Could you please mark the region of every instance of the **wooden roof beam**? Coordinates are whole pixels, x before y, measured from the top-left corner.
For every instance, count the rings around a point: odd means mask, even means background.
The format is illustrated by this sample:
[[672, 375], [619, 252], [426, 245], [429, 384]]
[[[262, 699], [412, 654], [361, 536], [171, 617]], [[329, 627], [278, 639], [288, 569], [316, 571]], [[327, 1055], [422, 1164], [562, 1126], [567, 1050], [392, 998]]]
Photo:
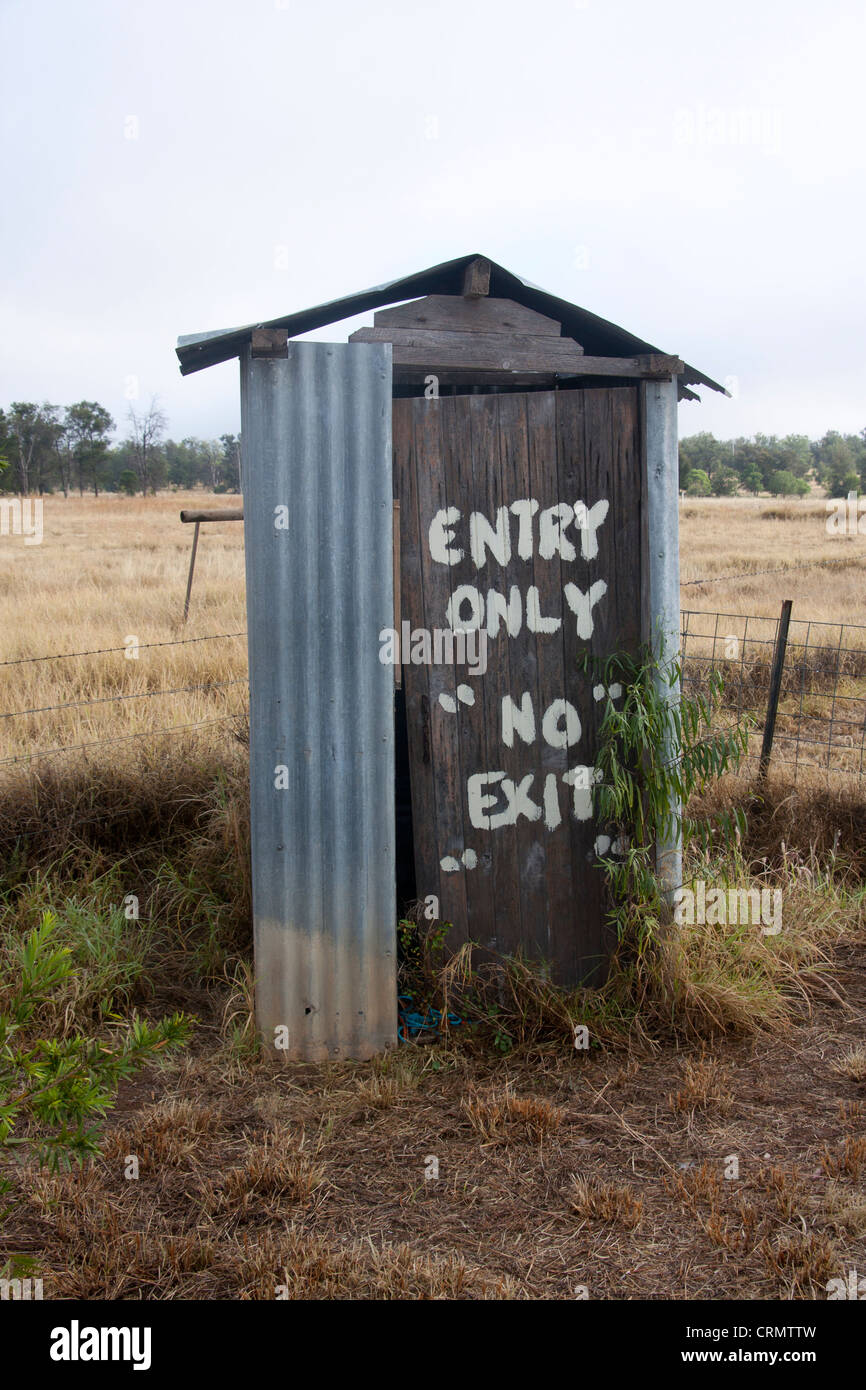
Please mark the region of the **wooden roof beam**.
[[463, 280], [463, 295], [468, 298], [479, 298], [487, 296], [490, 290], [491, 264], [489, 260], [480, 257], [473, 260], [465, 269]]
[[664, 379], [683, 372], [683, 364], [679, 358], [657, 354], [618, 358], [587, 356], [571, 339], [526, 335], [489, 334], [374, 326], [360, 329], [350, 336], [349, 342], [391, 341], [394, 367], [422, 370], [436, 374], [441, 371], [514, 373], [532, 372], [565, 375], [626, 377]]

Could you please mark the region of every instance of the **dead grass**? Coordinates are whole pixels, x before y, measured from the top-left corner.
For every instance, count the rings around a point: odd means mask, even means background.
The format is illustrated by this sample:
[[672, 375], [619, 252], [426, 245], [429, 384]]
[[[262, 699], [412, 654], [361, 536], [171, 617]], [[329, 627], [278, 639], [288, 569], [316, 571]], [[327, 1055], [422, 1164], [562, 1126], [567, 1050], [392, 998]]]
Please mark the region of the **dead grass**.
[[833, 1071], [842, 1076], [859, 1083], [866, 1082], [866, 1045], [860, 1044], [848, 1050], [843, 1056], [834, 1061], [831, 1065]]
[[[17, 1251], [33, 1260], [49, 1297], [176, 1299], [369, 1298], [572, 1298], [578, 1283], [594, 1298], [824, 1298], [829, 1277], [866, 1264], [863, 1142], [838, 1094], [850, 1081], [818, 1062], [819, 1054], [839, 1056], [855, 1041], [866, 1007], [862, 948], [840, 972], [851, 984], [856, 1009], [847, 1012], [827, 998], [783, 1034], [719, 1041], [712, 1052], [671, 1040], [632, 1055], [610, 1049], [501, 1059], [478, 1049], [413, 1045], [375, 1063], [276, 1068], [256, 1058], [225, 1063], [204, 1036], [192, 1056], [123, 1088], [118, 1111], [108, 1121], [103, 1156], [81, 1171], [55, 1177], [6, 1166], [14, 1190], [0, 1258]], [[127, 1177], [131, 1154], [139, 1157], [138, 1179]], [[663, 1099], [683, 1095], [673, 1110]]]
[[261, 1144], [251, 1146], [242, 1164], [226, 1171], [220, 1192], [221, 1205], [236, 1218], [253, 1200], [279, 1198], [284, 1202], [305, 1203], [324, 1181], [324, 1167], [313, 1163], [305, 1152], [303, 1136], [297, 1144], [266, 1137]]
[[830, 1183], [824, 1196], [822, 1204], [822, 1211], [832, 1228], [841, 1235], [862, 1238], [866, 1235], [866, 1194], [852, 1192], [836, 1183]]
[[713, 1111], [721, 1115], [729, 1113], [733, 1104], [729, 1071], [716, 1059], [703, 1052], [698, 1059], [687, 1058], [683, 1064], [681, 1087], [668, 1097], [671, 1110], [677, 1115], [685, 1114], [693, 1116], [696, 1110]]
[[726, 776], [702, 798], [696, 798], [691, 808], [696, 817], [727, 812], [740, 805], [747, 811], [747, 832], [741, 848], [745, 860], [751, 871], [794, 870], [801, 877], [814, 882], [831, 872], [836, 883], [848, 881], [854, 888], [866, 882], [866, 799], [861, 788], [851, 784], [828, 785], [826, 780], [804, 770], [794, 782], [781, 770], [772, 773], [762, 785], [748, 777]]
[[[659, 923], [641, 945], [625, 940], [606, 989], [562, 995], [531, 961], [497, 961], [464, 951], [439, 973], [439, 1002], [472, 1024], [364, 1065], [270, 1067], [252, 1039], [244, 696], [213, 688], [245, 673], [243, 638], [101, 657], [1, 669], [6, 709], [206, 683], [208, 690], [0, 722], [3, 756], [238, 711], [237, 723], [40, 763], [35, 773], [6, 766], [0, 803], [3, 912], [20, 929], [53, 896], [76, 895], [98, 913], [135, 893], [148, 946], [136, 979], [117, 978], [118, 1001], [191, 1009], [200, 1021], [190, 1056], [127, 1084], [106, 1123], [103, 1157], [78, 1172], [53, 1177], [7, 1162], [11, 1211], [0, 1238], [0, 1257], [29, 1257], [52, 1299], [451, 1299], [573, 1298], [576, 1280], [595, 1298], [825, 1298], [828, 1277], [866, 1265], [866, 1152], [860, 1084], [866, 1002], [862, 883], [866, 877], [866, 812], [861, 795], [773, 781], [761, 792], [733, 783], [713, 793], [716, 807], [745, 800], [751, 813], [736, 872], [785, 892], [781, 934]], [[10, 657], [244, 628], [241, 528], [206, 529], [188, 631], [178, 629], [190, 537], [176, 519], [180, 497], [46, 505], [46, 545], [17, 551], [8, 537], [0, 546], [0, 608], [6, 602]], [[688, 502], [683, 514], [684, 575], [837, 555], [846, 542], [825, 539], [823, 510], [785, 504], [785, 518], [760, 516], [761, 506]], [[862, 620], [862, 566], [801, 572], [796, 603], [816, 618]], [[774, 613], [791, 579], [771, 577], [684, 591], [686, 605]], [[589, 1049], [574, 1048], [575, 1023], [589, 1028]], [[717, 856], [689, 868], [708, 877], [720, 870]], [[739, 1177], [724, 1177], [731, 1155], [738, 1156]], [[83, 996], [72, 1002], [70, 1018], [88, 1010]]]
[[[245, 708], [244, 686], [216, 687], [246, 675], [246, 646], [244, 637], [157, 647], [149, 644], [245, 630], [242, 526], [231, 523], [209, 524], [202, 529], [189, 623], [181, 624], [192, 529], [179, 523], [179, 510], [186, 505], [225, 507], [228, 500], [199, 492], [168, 494], [146, 499], [46, 497], [44, 504], [44, 540], [40, 546], [25, 546], [19, 537], [0, 537], [0, 617], [5, 635], [4, 659], [98, 650], [99, 655], [0, 667], [0, 706], [4, 710], [42, 709], [45, 713], [1, 721], [0, 757], [19, 756], [27, 751], [130, 736], [167, 725], [182, 725], [218, 717]], [[111, 765], [125, 762], [125, 744], [90, 753], [91, 759]], [[105, 700], [119, 695], [149, 696], [74, 709], [44, 709], [77, 701]], [[128, 660], [124, 652], [132, 637], [140, 643], [138, 658]], [[197, 736], [206, 747], [212, 729]], [[180, 689], [186, 693], [168, 696], [160, 692]]]
[[764, 1240], [761, 1250], [768, 1272], [777, 1285], [779, 1296], [785, 1298], [814, 1298], [825, 1297], [827, 1284], [839, 1267], [838, 1253], [831, 1239], [823, 1232], [810, 1231], [783, 1236], [779, 1241]]
[[639, 1226], [643, 1213], [643, 1201], [627, 1186], [600, 1179], [574, 1176], [571, 1196], [571, 1208], [578, 1216], [592, 1220], [617, 1224], [630, 1231]]
[[473, 1128], [486, 1144], [524, 1141], [539, 1144], [559, 1130], [564, 1118], [564, 1112], [543, 1098], [528, 1096], [516, 1096], [509, 1088], [497, 1089], [484, 1096], [471, 1087], [463, 1102], [463, 1108]]
[[[816, 622], [863, 624], [863, 538], [829, 536], [826, 530], [827, 510], [822, 498], [770, 503], [765, 499], [735, 498], [731, 499], [687, 499], [680, 511], [682, 603], [683, 609], [712, 610], [730, 615], [751, 614], [777, 616], [783, 599], [794, 596], [794, 617], [806, 617]], [[816, 563], [818, 568], [796, 570], [792, 574], [756, 572]], [[754, 570], [756, 578], [718, 581], [718, 576]], [[696, 585], [689, 581], [709, 577], [717, 582]]]
[[848, 1128], [861, 1126], [864, 1120], [864, 1103], [860, 1100], [849, 1101], [845, 1100], [839, 1102], [839, 1112], [841, 1121], [844, 1127]]
[[857, 1180], [866, 1165], [866, 1137], [845, 1136], [842, 1145], [834, 1148], [826, 1147], [821, 1157], [822, 1168], [832, 1177], [850, 1177]]

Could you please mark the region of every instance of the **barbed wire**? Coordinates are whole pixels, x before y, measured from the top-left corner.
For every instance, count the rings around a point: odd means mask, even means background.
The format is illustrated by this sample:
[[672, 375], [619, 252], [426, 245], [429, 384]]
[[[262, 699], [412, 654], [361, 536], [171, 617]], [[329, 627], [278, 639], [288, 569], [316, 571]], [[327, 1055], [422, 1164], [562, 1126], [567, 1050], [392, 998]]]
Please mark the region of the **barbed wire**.
[[198, 721], [176, 726], [167, 726], [159, 729], [149, 730], [105, 740], [98, 740], [46, 750], [42, 750], [0, 759], [0, 766], [49, 757], [148, 738], [225, 723], [237, 718], [243, 711], [236, 711], [229, 714], [202, 721]]
[[221, 689], [240, 684], [248, 684], [248, 676], [229, 681], [221, 682], [207, 682], [202, 684], [165, 690], [158, 690], [116, 695], [108, 697], [100, 697], [90, 700], [67, 702], [45, 707], [35, 707], [30, 709], [0, 713], [0, 719], [45, 713], [74, 708], [88, 707], [98, 704], [195, 692]]
[[[93, 655], [106, 654], [129, 650], [128, 643], [120, 646], [76, 652], [51, 654], [42, 656], [17, 658], [0, 662], [0, 667]], [[220, 634], [210, 634], [198, 637], [137, 644], [137, 651], [155, 648], [201, 642], [209, 640], [218, 640], [246, 636], [246, 630], [237, 632]]]
[[775, 573], [786, 573], [798, 570], [811, 569], [839, 564], [855, 564], [863, 561], [866, 556], [853, 556], [837, 559], [828, 559], [811, 562], [807, 564], [784, 566], [754, 571], [743, 571], [717, 576], [709, 576], [681, 582], [681, 587], [686, 587], [719, 582], [740, 580]]

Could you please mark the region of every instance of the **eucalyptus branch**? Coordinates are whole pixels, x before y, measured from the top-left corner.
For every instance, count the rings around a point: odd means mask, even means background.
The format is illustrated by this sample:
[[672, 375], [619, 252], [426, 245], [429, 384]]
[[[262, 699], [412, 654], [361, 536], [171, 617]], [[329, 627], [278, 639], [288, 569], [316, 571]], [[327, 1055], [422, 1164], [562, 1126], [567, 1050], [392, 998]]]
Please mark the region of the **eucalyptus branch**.
[[[724, 685], [720, 672], [711, 673], [707, 695], [682, 696], [680, 660], [663, 665], [644, 648], [635, 657], [621, 652], [600, 660], [585, 653], [581, 667], [606, 690], [595, 763], [598, 777], [593, 789], [593, 808], [596, 821], [612, 839], [612, 851], [601, 859], [614, 903], [610, 916], [620, 931], [630, 906], [639, 903], [659, 909], [662, 895], [652, 864], [656, 842], [682, 835], [685, 841], [696, 837], [706, 844], [718, 830], [726, 841], [744, 830], [743, 812], [696, 823], [683, 813], [691, 797], [702, 792], [727, 770], [737, 767], [748, 746], [748, 721], [729, 727], [714, 727]], [[621, 692], [612, 697], [610, 689], [618, 686]]]

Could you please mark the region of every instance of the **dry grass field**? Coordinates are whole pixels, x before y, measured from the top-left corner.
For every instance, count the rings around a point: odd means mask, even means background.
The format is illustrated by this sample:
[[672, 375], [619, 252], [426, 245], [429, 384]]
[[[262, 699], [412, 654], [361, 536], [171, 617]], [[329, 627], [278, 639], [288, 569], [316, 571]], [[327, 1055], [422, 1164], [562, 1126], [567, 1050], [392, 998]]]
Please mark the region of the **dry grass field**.
[[[245, 639], [188, 640], [245, 630], [242, 529], [238, 523], [203, 526], [189, 624], [181, 622], [192, 531], [177, 520], [181, 506], [231, 506], [234, 499], [196, 494], [152, 498], [46, 499], [44, 543], [0, 536], [0, 713], [37, 710], [0, 721], [0, 965], [49, 907], [79, 967], [76, 986], [41, 1022], [61, 1032], [137, 1008], [153, 1018], [182, 1007], [198, 1020], [188, 1049], [124, 1084], [106, 1123], [101, 1158], [59, 1176], [10, 1161], [0, 1253], [44, 1278], [45, 1298], [388, 1298], [825, 1299], [828, 1280], [866, 1267], [866, 935], [866, 801], [858, 788], [771, 782], [760, 802], [734, 782], [717, 790], [715, 804], [747, 804], [750, 828], [726, 866], [703, 861], [699, 870], [784, 889], [785, 930], [777, 937], [707, 928], [672, 933], [655, 956], [620, 961], [606, 993], [556, 999], [531, 972], [452, 993], [462, 1025], [372, 1063], [275, 1068], [258, 1053], [250, 1027], [250, 912], [245, 790]], [[819, 561], [822, 567], [683, 588], [683, 607], [774, 618], [784, 597], [804, 620], [865, 623], [866, 540], [828, 537], [823, 502], [688, 501], [682, 511], [682, 580]], [[594, 1043], [587, 1053], [573, 1049], [572, 1020], [586, 1020]], [[140, 921], [124, 923], [117, 906], [128, 892], [140, 899]], [[46, 662], [23, 659], [96, 649], [100, 654]], [[28, 762], [36, 751], [98, 745]], [[139, 1158], [139, 1181], [124, 1177], [129, 1154]], [[498, 1001], [495, 1030], [485, 1006], [490, 988]]]
[[[793, 599], [793, 617], [819, 623], [863, 625], [863, 643], [866, 647], [866, 534], [835, 536], [827, 533], [828, 513], [823, 499], [783, 500], [764, 498], [728, 498], [724, 499], [687, 499], [681, 507], [681, 601], [683, 609], [707, 609], [736, 615], [777, 616], [783, 598]], [[756, 578], [719, 583], [716, 577], [736, 572], [776, 570], [795, 566], [790, 573], [756, 573]], [[707, 578], [717, 582], [698, 585], [692, 581]]]
[[[246, 629], [242, 524], [222, 523], [205, 527], [199, 544], [190, 620], [183, 628], [182, 615], [193, 528], [180, 522], [179, 512], [184, 505], [230, 507], [234, 499], [180, 493], [144, 499], [109, 496], [79, 500], [48, 497], [44, 507], [44, 540], [29, 547], [21, 537], [0, 536], [0, 600], [3, 628], [3, 660], [94, 650], [102, 654], [72, 659], [0, 666], [1, 712], [36, 709], [46, 712], [2, 721], [0, 759], [30, 751], [121, 738], [170, 725], [186, 725], [213, 719], [245, 707], [244, 687], [228, 684], [246, 677], [245, 637], [162, 646], [211, 633], [243, 633]], [[85, 708], [48, 708], [99, 699], [106, 702]], [[140, 644], [137, 659], [126, 656], [130, 637]], [[124, 756], [118, 744], [109, 755], [112, 763]], [[212, 726], [202, 738], [220, 737]], [[90, 751], [87, 756], [97, 759], [109, 753]]]
[[[685, 683], [707, 669], [706, 657], [726, 675], [722, 713], [733, 719], [751, 711], [760, 729], [766, 705], [776, 628], [783, 600], [792, 600], [791, 619], [774, 748], [776, 764], [791, 776], [821, 778], [857, 790], [866, 770], [866, 534], [829, 533], [826, 501], [812, 498], [795, 501], [739, 499], [687, 500], [682, 509], [681, 606], [684, 612]], [[760, 738], [753, 739], [754, 753], [760, 750]]]
[[[163, 494], [155, 498], [45, 498], [43, 544], [28, 546], [21, 537], [0, 535], [0, 625], [3, 663], [35, 656], [95, 650], [104, 654], [70, 660], [0, 665], [0, 713], [36, 709], [42, 713], [0, 721], [0, 772], [18, 765], [1, 761], [39, 750], [119, 738], [161, 728], [212, 721], [244, 708], [244, 679], [247, 653], [244, 638], [160, 643], [245, 631], [242, 525], [234, 522], [202, 526], [189, 621], [181, 622], [193, 527], [179, 523], [183, 506], [227, 508], [237, 500], [200, 493]], [[834, 537], [827, 534], [825, 503], [812, 499], [793, 502], [739, 499], [687, 500], [681, 509], [682, 608], [728, 614], [735, 620], [747, 615], [776, 620], [783, 597], [794, 599], [793, 620], [862, 626], [844, 639], [866, 650], [866, 536]], [[817, 567], [721, 582], [718, 576], [813, 564]], [[207, 743], [225, 736], [221, 725], [211, 724], [198, 737]], [[138, 659], [128, 659], [123, 648], [131, 637], [140, 643]], [[100, 699], [106, 702], [85, 708], [52, 708]], [[109, 752], [112, 765], [125, 756], [119, 743]], [[99, 762], [109, 751], [92, 749], [86, 756]], [[718, 630], [743, 631], [734, 620]]]

